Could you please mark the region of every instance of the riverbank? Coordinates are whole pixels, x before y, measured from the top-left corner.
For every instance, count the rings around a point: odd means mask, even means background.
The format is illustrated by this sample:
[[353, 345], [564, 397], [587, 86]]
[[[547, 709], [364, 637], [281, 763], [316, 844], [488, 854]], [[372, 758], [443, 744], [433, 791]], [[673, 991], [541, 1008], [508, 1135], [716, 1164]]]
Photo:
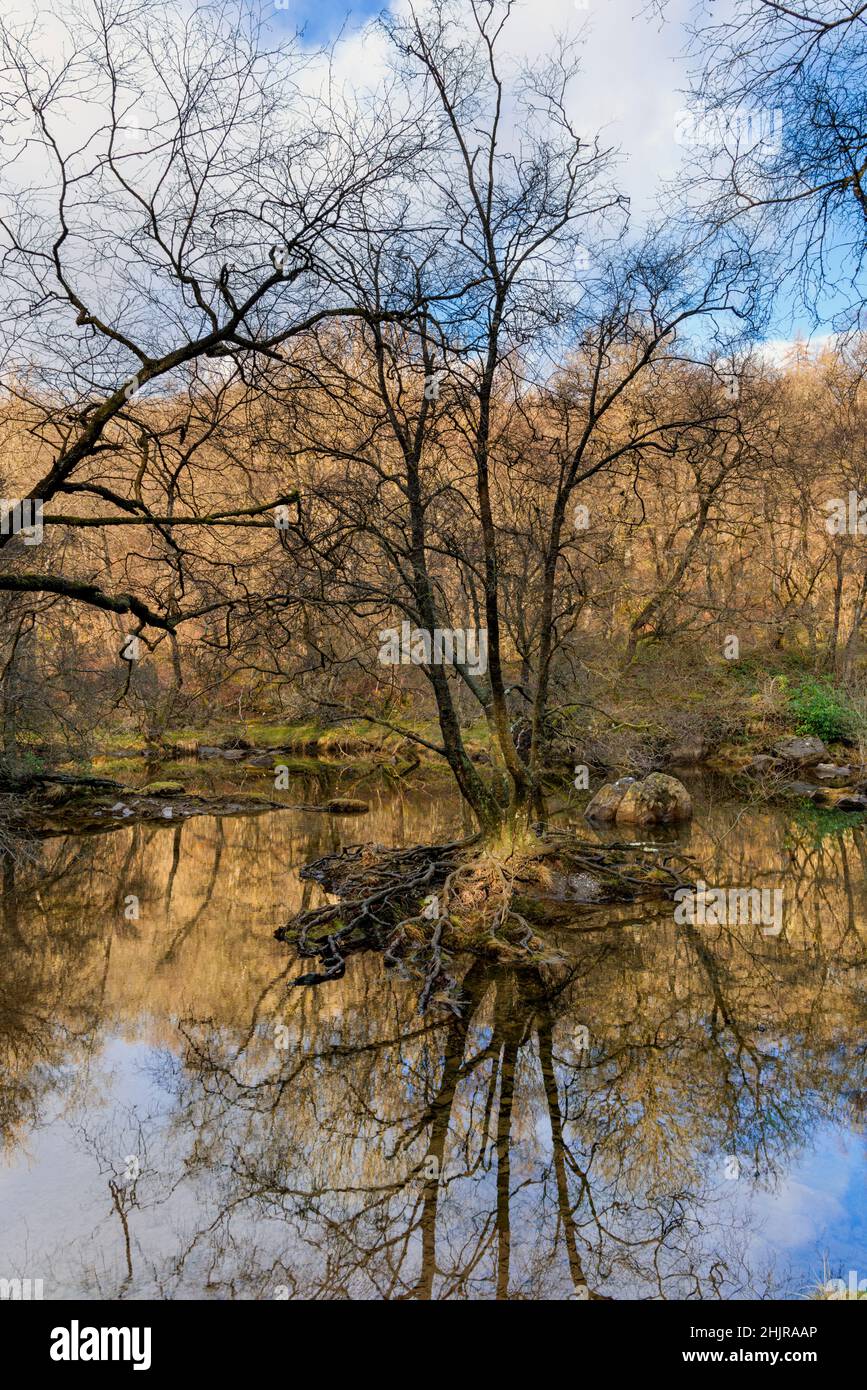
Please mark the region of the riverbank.
[[[774, 653], [731, 662], [687, 648], [645, 652], [627, 668], [599, 663], [582, 671], [569, 698], [553, 706], [548, 726], [543, 779], [554, 796], [567, 787], [580, 804], [613, 777], [704, 768], [733, 778], [746, 800], [802, 798], [851, 815], [867, 810], [867, 723], [857, 689], [842, 689], [808, 670], [802, 660]], [[189, 795], [210, 799], [217, 814], [221, 795], [236, 803], [240, 786], [246, 799], [265, 805], [285, 802], [286, 781], [297, 774], [346, 782], [350, 789], [376, 770], [396, 779], [450, 774], [433, 748], [440, 736], [433, 719], [402, 720], [400, 731], [362, 719], [274, 721], [262, 713], [246, 719], [222, 717], [165, 731], [158, 741], [125, 727], [93, 730], [87, 747], [65, 748], [27, 738], [18, 749], [16, 775], [3, 783], [7, 795], [42, 777], [107, 778], [127, 797], [142, 797], [146, 785], [162, 781], [179, 783]], [[487, 779], [502, 771], [488, 725], [481, 721], [462, 729], [467, 752]], [[524, 752], [529, 729], [519, 696], [513, 693], [513, 735]], [[55, 788], [54, 816], [63, 798]], [[134, 808], [147, 818], [154, 808]]]

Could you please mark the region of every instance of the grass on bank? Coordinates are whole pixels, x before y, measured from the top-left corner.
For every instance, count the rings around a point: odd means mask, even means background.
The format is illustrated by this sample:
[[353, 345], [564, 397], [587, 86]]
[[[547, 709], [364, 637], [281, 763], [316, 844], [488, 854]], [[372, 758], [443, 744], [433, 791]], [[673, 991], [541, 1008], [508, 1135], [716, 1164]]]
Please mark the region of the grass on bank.
[[[830, 746], [832, 755], [867, 761], [867, 667], [858, 667], [846, 690], [828, 674], [816, 674], [805, 654], [775, 651], [751, 652], [732, 662], [700, 645], [674, 642], [644, 647], [628, 667], [603, 645], [590, 646], [570, 679], [555, 685], [551, 728], [557, 749], [551, 766], [567, 766], [570, 760], [639, 773], [664, 764], [671, 751], [699, 741], [720, 754], [727, 768], [771, 748], [776, 739], [795, 734], [813, 734]], [[165, 731], [161, 746], [180, 761], [195, 756], [195, 745], [272, 751], [283, 761], [313, 758], [356, 765], [401, 764], [416, 757], [436, 767], [444, 764], [434, 753], [381, 725], [360, 718], [334, 723], [314, 716], [292, 720], [275, 719], [260, 711], [244, 721], [227, 714]], [[21, 735], [20, 754], [34, 770], [78, 758], [81, 767], [94, 758], [107, 773], [128, 771], [150, 748], [143, 732], [127, 724], [94, 728], [78, 754], [51, 748], [35, 735]], [[436, 745], [441, 739], [437, 722], [420, 693], [406, 701], [407, 715], [420, 709], [430, 717], [406, 717], [401, 727]], [[471, 758], [486, 754], [496, 762], [486, 721], [478, 719], [464, 726], [464, 738]], [[515, 711], [521, 715], [527, 708], [515, 697]]]

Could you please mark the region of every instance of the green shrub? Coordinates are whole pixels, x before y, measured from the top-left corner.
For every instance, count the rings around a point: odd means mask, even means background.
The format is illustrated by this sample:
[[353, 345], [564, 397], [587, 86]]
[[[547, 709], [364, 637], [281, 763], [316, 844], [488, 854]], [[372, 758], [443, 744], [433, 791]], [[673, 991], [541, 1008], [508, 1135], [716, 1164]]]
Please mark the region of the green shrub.
[[797, 722], [797, 732], [815, 736], [826, 742], [851, 737], [859, 717], [844, 694], [835, 687], [832, 681], [826, 678], [809, 678], [803, 680], [789, 697], [789, 708]]

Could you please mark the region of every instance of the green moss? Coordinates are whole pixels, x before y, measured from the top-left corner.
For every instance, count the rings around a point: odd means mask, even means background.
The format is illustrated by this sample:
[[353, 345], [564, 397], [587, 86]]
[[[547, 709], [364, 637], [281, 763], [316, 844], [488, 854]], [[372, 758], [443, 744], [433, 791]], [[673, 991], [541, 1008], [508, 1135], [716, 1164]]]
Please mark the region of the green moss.
[[98, 758], [93, 760], [90, 766], [97, 769], [99, 774], [123, 780], [131, 774], [137, 774], [144, 767], [144, 759], [134, 758], [114, 759]]
[[252, 744], [263, 749], [289, 747], [299, 744], [305, 744], [315, 741], [321, 736], [322, 728], [314, 722], [310, 721], [306, 723], [281, 723], [273, 724], [253, 722], [245, 726], [245, 735]]

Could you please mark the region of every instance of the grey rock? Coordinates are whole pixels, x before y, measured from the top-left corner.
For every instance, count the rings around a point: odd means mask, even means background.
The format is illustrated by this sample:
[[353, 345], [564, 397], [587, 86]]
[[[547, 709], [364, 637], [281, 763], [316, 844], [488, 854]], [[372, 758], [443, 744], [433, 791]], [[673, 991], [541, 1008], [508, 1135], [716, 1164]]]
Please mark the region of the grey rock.
[[827, 748], [819, 738], [811, 736], [782, 739], [774, 745], [774, 752], [788, 762], [803, 766], [812, 766], [827, 760], [828, 754]]
[[710, 750], [708, 742], [699, 736], [684, 738], [682, 742], [673, 748], [668, 755], [668, 759], [671, 764], [677, 766], [689, 766], [702, 762], [707, 757]]
[[808, 797], [812, 800], [818, 802], [822, 802], [827, 800], [827, 796], [824, 790], [818, 787], [813, 784], [800, 781], [794, 781], [785, 784], [784, 790], [790, 794]]
[[830, 781], [840, 784], [844, 784], [852, 779], [855, 774], [854, 770], [850, 765], [839, 766], [832, 764], [819, 763], [813, 770], [815, 775], [824, 781]]

